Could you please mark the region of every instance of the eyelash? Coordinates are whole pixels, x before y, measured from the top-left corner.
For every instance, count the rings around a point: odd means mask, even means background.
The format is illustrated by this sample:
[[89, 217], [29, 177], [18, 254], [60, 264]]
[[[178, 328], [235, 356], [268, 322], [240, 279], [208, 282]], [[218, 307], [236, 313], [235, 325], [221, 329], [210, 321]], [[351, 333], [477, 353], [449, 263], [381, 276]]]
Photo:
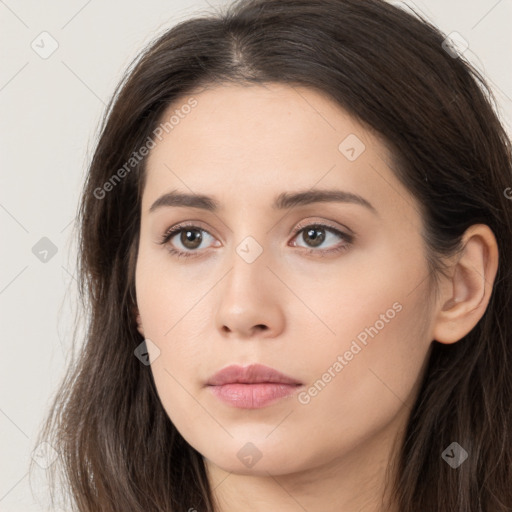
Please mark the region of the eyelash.
[[[315, 253], [320, 257], [330, 254], [343, 252], [347, 250], [353, 242], [355, 237], [326, 224], [316, 223], [311, 223], [306, 225], [297, 227], [292, 237], [295, 238], [302, 232], [309, 228], [322, 228], [340, 237], [345, 240], [344, 244], [333, 249], [323, 250], [301, 248], [309, 254]], [[176, 235], [187, 229], [205, 232], [212, 236], [208, 231], [196, 225], [183, 223], [169, 228], [162, 236], [158, 243], [161, 245], [167, 245], [167, 249], [170, 253], [178, 258], [187, 258], [200, 256], [199, 250], [179, 251], [167, 243]]]

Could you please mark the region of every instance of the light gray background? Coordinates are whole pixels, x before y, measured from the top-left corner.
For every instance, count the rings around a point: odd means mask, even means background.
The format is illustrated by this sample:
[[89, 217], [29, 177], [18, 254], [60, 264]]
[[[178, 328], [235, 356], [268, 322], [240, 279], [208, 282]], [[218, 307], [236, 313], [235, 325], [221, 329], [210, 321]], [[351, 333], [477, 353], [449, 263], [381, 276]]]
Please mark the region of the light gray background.
[[[87, 164], [91, 156], [100, 116], [123, 71], [138, 51], [158, 33], [199, 11], [212, 12], [222, 1], [151, 0], [144, 2], [122, 2], [90, 0], [31, 1], [0, 0], [0, 46], [3, 50], [0, 74], [1, 185], [0, 190], [0, 220], [2, 243], [2, 263], [0, 267], [0, 303], [2, 334], [0, 389], [0, 510], [4, 512], [23, 512], [47, 510], [43, 468], [35, 477], [33, 490], [29, 487], [28, 462], [36, 449], [35, 440], [42, 419], [68, 360], [76, 302], [74, 218]], [[494, 89], [504, 123], [510, 133], [512, 114], [512, 78], [510, 57], [512, 50], [512, 0], [416, 0], [403, 2], [421, 11], [447, 34], [456, 31], [470, 44], [465, 54], [484, 74]], [[49, 49], [49, 40], [42, 44], [40, 34], [46, 30], [58, 43], [58, 49], [45, 60], [31, 48], [32, 41]], [[45, 236], [57, 247], [57, 254], [37, 257], [32, 248]]]

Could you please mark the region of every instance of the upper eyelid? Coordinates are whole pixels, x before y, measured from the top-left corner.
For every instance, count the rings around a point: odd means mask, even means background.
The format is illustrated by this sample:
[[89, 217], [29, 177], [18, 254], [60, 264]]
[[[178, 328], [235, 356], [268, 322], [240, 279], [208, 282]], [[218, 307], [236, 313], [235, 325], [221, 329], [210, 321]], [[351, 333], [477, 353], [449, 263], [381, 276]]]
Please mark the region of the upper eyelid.
[[189, 228], [193, 228], [198, 229], [207, 233], [213, 237], [214, 235], [207, 229], [202, 226], [197, 221], [194, 223], [178, 223], [177, 225], [167, 228], [164, 232], [164, 237], [171, 233], [174, 236], [179, 233], [183, 230]]
[[[296, 223], [289, 233], [291, 233], [310, 226], [317, 225], [335, 230], [341, 232], [345, 231], [347, 235], [354, 235], [354, 232], [346, 226], [342, 225], [339, 227], [332, 224], [340, 224], [333, 221], [323, 220], [319, 221], [309, 220]], [[187, 228], [198, 228], [208, 233], [213, 236], [209, 229], [202, 226], [202, 221], [196, 220], [194, 221], [185, 221], [177, 224], [166, 229], [165, 233], [176, 231]]]
[[330, 221], [302, 221], [295, 225], [295, 226], [290, 233], [294, 232], [298, 232], [303, 229], [307, 227], [314, 226], [319, 226], [331, 229], [338, 232], [342, 234], [346, 234], [348, 236], [353, 236], [354, 232], [349, 228], [342, 225], [341, 227], [331, 224]]

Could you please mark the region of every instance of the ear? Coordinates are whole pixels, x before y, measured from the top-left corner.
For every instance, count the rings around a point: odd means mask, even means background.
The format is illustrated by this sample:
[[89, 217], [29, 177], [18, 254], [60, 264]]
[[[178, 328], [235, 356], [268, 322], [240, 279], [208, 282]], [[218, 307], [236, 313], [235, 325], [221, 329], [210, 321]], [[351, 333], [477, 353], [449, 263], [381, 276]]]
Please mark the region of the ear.
[[138, 309], [139, 308], [134, 307], [133, 310], [132, 309], [134, 315], [137, 326], [137, 329], [140, 334], [145, 338], [144, 332], [142, 324], [140, 315]]
[[463, 236], [463, 250], [457, 257], [449, 272], [450, 278], [442, 283], [440, 298], [441, 309], [437, 312], [433, 332], [433, 339], [441, 343], [448, 344], [457, 342], [472, 330], [485, 313], [491, 295], [498, 266], [498, 249], [495, 237], [491, 229], [485, 224], [476, 224], [467, 229]]

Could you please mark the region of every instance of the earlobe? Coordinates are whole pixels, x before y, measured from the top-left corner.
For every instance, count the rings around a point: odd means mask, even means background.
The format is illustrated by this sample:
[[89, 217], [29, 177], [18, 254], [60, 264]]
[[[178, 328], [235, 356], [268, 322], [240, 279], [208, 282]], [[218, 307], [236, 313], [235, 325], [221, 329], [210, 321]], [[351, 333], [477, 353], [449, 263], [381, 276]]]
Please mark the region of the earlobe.
[[138, 332], [145, 338], [144, 332], [140, 315], [137, 308], [134, 308], [133, 311], [134, 314]]
[[145, 336], [141, 321], [140, 320], [140, 315], [138, 315], [137, 320], [137, 328], [138, 332], [142, 335], [143, 338], [145, 338]]
[[440, 308], [437, 314], [433, 332], [433, 339], [441, 343], [449, 344], [457, 342], [472, 330], [484, 314], [489, 302], [498, 266], [498, 249], [495, 237], [491, 229], [487, 225], [480, 224], [472, 226], [466, 230], [463, 239], [463, 249], [451, 269], [450, 278], [443, 286], [443, 292], [439, 300]]

